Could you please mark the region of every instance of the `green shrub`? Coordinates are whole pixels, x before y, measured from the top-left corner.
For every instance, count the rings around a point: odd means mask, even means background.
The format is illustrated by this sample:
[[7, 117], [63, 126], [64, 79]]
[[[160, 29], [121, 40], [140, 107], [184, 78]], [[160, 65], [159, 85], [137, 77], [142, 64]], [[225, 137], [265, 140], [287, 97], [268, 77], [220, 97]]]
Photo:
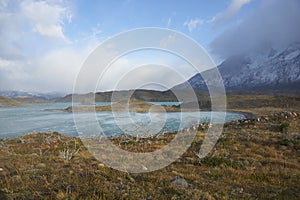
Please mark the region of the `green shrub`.
[[238, 169], [242, 167], [240, 163], [234, 161], [228, 158], [222, 157], [206, 157], [200, 161], [200, 165], [203, 165], [209, 167], [231, 167], [235, 169]]

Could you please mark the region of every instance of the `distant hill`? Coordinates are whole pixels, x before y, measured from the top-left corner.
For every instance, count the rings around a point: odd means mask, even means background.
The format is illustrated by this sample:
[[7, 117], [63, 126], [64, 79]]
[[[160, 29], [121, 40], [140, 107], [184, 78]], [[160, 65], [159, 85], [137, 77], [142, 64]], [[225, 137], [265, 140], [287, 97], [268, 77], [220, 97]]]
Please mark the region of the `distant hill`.
[[[153, 102], [164, 102], [181, 101], [186, 100], [184, 101], [195, 100], [191, 97], [195, 95], [199, 98], [206, 97], [208, 93], [204, 92], [187, 90], [183, 90], [178, 90], [174, 91], [174, 92], [170, 90], [164, 91], [142, 90], [135, 90], [122, 91], [98, 92], [95, 94], [95, 101], [98, 102], [110, 102], [113, 96], [113, 101], [120, 101], [125, 100], [130, 98], [144, 101]], [[86, 103], [91, 103], [94, 101], [93, 97], [93, 93], [90, 93], [86, 94], [75, 94], [73, 99], [77, 102]], [[72, 94], [70, 94], [58, 99], [57, 98], [56, 102], [71, 102], [72, 100]], [[175, 96], [178, 95], [178, 98]]]
[[24, 96], [24, 98], [22, 95], [21, 97], [17, 97], [11, 98], [14, 100], [22, 104], [40, 103], [48, 103], [55, 102], [54, 99], [48, 99], [50, 100], [46, 99], [33, 97]]
[[0, 96], [4, 96], [10, 98], [19, 98], [36, 99], [49, 100], [59, 98], [65, 95], [66, 94], [54, 92], [50, 93], [33, 92], [17, 91], [11, 90], [13, 91], [0, 91]]
[[0, 107], [4, 107], [17, 106], [21, 106], [22, 104], [18, 102], [17, 101], [6, 97], [0, 96]]

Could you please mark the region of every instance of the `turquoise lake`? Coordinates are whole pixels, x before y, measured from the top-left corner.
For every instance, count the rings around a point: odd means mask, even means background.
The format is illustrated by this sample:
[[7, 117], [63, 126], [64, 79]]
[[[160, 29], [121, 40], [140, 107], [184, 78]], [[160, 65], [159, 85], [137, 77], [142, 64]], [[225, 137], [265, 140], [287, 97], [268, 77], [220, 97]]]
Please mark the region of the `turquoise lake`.
[[[62, 109], [72, 105], [71, 103], [54, 103], [50, 104], [34, 104], [21, 107], [10, 107], [8, 108], [0, 107], [0, 138], [21, 136], [27, 133], [36, 132], [58, 132], [70, 136], [78, 136], [72, 113], [57, 111], [47, 111], [47, 109]], [[190, 112], [146, 113], [123, 113], [121, 112], [112, 114], [111, 112], [99, 112], [95, 114], [102, 130], [107, 136], [115, 136], [121, 134], [123, 130], [131, 130], [135, 125], [143, 128], [138, 130], [144, 130], [148, 133], [167, 132], [177, 131], [178, 129], [187, 127], [204, 122], [212, 123], [210, 120], [212, 112]], [[245, 117], [242, 114], [236, 113], [226, 113], [226, 122], [240, 119]], [[214, 112], [214, 123], [222, 123], [222, 112]], [[90, 121], [87, 117], [88, 113], [81, 113], [79, 118], [83, 119], [88, 130]], [[155, 104], [166, 105], [178, 105], [178, 102], [155, 102]], [[108, 102], [102, 102], [95, 105], [106, 105], [111, 104]], [[218, 115], [220, 115], [220, 119], [218, 119]]]

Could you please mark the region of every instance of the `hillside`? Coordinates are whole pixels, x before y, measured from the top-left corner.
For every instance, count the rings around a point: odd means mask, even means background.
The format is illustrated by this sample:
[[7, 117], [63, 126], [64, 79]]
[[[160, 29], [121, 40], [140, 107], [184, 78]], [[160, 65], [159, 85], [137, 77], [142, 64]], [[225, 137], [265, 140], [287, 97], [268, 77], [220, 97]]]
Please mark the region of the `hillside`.
[[[169, 90], [165, 91], [143, 90], [114, 91], [104, 92], [98, 92], [95, 94], [95, 102], [118, 102], [124, 100], [130, 99], [135, 99], [150, 102], [174, 102], [181, 101], [186, 100], [184, 101], [195, 100], [192, 98], [195, 94], [198, 98], [207, 97], [207, 92], [194, 91], [183, 89], [185, 90], [179, 90], [173, 91]], [[75, 94], [73, 97], [75, 102], [79, 102], [87, 104], [92, 103], [94, 100], [93, 98], [94, 94], [89, 92], [88, 94]], [[72, 102], [72, 94], [67, 95], [67, 96], [57, 99], [56, 102]]]
[[1, 106], [4, 107], [17, 106], [21, 106], [22, 104], [17, 101], [6, 97], [0, 96], [0, 108]]

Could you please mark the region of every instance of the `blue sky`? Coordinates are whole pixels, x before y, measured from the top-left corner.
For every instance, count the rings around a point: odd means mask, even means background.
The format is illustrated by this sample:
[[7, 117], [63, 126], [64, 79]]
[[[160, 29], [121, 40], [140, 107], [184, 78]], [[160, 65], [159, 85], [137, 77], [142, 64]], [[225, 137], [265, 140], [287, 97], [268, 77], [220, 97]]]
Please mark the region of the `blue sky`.
[[[17, 90], [50, 92], [51, 91], [71, 92], [78, 73], [83, 63], [91, 52], [103, 41], [121, 32], [136, 28], [151, 27], [168, 28], [185, 34], [193, 39], [203, 46], [217, 64], [221, 62], [229, 56], [238, 53], [258, 52], [262, 49], [272, 47], [278, 48], [283, 47], [289, 43], [299, 39], [300, 32], [298, 23], [300, 18], [300, 4], [298, 0], [283, 1], [279, 0], [194, 0], [181, 1], [177, 0], [126, 0], [122, 1], [62, 0], [0, 0], [0, 36], [2, 40], [0, 44], [0, 90]], [[128, 67], [132, 66], [128, 59], [134, 60], [133, 55], [116, 63], [127, 63]], [[189, 70], [183, 70], [184, 77], [190, 77], [196, 72]], [[111, 90], [109, 80], [101, 90]], [[174, 85], [176, 81], [168, 79], [167, 87]], [[170, 55], [165, 55], [165, 59], [170, 60]], [[152, 53], [152, 57], [162, 57]], [[107, 79], [116, 79], [119, 77], [112, 77]], [[122, 74], [121, 70], [116, 74]]]
[[[65, 35], [74, 41], [86, 34], [97, 33], [97, 37], [101, 39], [118, 33], [124, 31], [136, 28], [147, 27], [161, 27], [168, 28], [179, 31], [191, 37], [197, 41], [202, 45], [207, 47], [214, 37], [231, 25], [243, 19], [246, 14], [257, 7], [257, 1], [251, 2], [247, 0], [233, 1], [228, 0], [222, 1], [217, 0], [209, 1], [193, 0], [189, 1], [155, 0], [151, 1], [143, 0], [111, 1], [93, 1], [86, 1], [78, 0], [71, 3], [72, 17], [72, 22], [65, 24]], [[217, 15], [221, 15], [231, 5], [236, 2], [244, 2], [243, 6], [235, 11], [232, 11], [230, 19], [216, 28], [213, 20]]]

